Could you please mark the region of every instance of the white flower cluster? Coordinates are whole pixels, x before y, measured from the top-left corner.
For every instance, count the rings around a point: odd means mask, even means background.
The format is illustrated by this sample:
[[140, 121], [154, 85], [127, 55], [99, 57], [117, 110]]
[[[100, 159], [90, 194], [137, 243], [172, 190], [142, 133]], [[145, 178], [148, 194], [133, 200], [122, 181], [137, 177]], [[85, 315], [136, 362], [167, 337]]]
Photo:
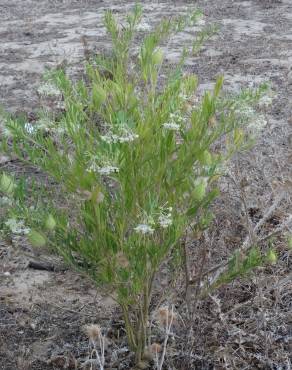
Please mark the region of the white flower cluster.
[[[160, 207], [160, 212], [157, 219], [157, 225], [162, 228], [167, 228], [172, 225], [173, 222], [172, 217], [172, 207], [164, 208], [166, 207]], [[137, 233], [144, 234], [142, 235], [148, 234], [152, 235], [154, 233], [155, 229], [155, 222], [153, 217], [151, 216], [146, 216], [146, 221], [142, 223], [137, 225], [134, 229]], [[156, 219], [157, 215], [155, 218]]]
[[59, 97], [61, 95], [61, 91], [52, 83], [47, 82], [39, 86], [39, 87], [37, 90], [37, 92], [40, 94], [38, 95]]
[[181, 128], [181, 124], [185, 122], [185, 118], [181, 116], [178, 112], [176, 112], [170, 114], [170, 121], [165, 123], [162, 125], [164, 129], [172, 131], [179, 131]]
[[[105, 176], [109, 175], [113, 173], [117, 173], [119, 172], [119, 168], [113, 165], [107, 163], [102, 165], [99, 164], [99, 158], [92, 158], [90, 162], [90, 164], [87, 169], [88, 172], [96, 172], [100, 174]], [[89, 155], [91, 154], [86, 154]]]
[[117, 173], [119, 172], [119, 168], [114, 166], [108, 165], [110, 166], [99, 167], [97, 168], [97, 172], [102, 175], [108, 175], [112, 173]]
[[129, 130], [123, 129], [120, 135], [113, 133], [114, 132], [109, 132], [105, 135], [101, 135], [100, 138], [105, 142], [109, 144], [118, 143], [124, 143], [131, 142], [138, 138], [140, 136], [136, 134]]
[[172, 225], [173, 221], [172, 220], [172, 207], [169, 207], [166, 209], [161, 208], [161, 213], [158, 218], [158, 222], [159, 224], [162, 228], [166, 228]]
[[144, 235], [147, 234], [151, 234], [151, 236], [154, 232], [154, 227], [153, 229], [150, 225], [146, 224], [140, 224], [138, 225], [133, 229], [136, 231], [136, 232]]
[[13, 234], [28, 234], [30, 231], [30, 229], [25, 226], [23, 220], [18, 221], [12, 217], [5, 222], [5, 224], [10, 230]]
[[172, 131], [179, 131], [181, 126], [180, 125], [173, 122], [166, 122], [168, 123], [164, 123], [163, 126], [164, 129]]

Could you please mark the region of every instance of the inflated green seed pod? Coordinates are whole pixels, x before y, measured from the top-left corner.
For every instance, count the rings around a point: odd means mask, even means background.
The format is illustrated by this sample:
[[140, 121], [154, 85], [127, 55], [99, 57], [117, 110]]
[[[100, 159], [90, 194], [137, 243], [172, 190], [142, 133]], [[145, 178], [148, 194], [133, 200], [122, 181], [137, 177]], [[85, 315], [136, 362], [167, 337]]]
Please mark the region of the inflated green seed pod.
[[35, 230], [31, 230], [28, 235], [28, 238], [30, 242], [33, 247], [42, 247], [46, 245], [46, 239], [44, 235], [39, 232]]
[[276, 263], [278, 259], [277, 255], [275, 251], [271, 249], [272, 250], [269, 250], [266, 256], [266, 258], [267, 262], [271, 264], [275, 264]]
[[161, 49], [160, 48], [156, 50], [155, 50], [152, 55], [152, 60], [155, 66], [156, 65], [160, 65], [162, 63], [163, 59], [163, 53]]
[[11, 177], [5, 174], [2, 174], [0, 181], [0, 191], [8, 195], [11, 195], [14, 191], [16, 185]]
[[50, 214], [47, 218], [45, 222], [45, 225], [46, 229], [51, 231], [52, 230], [56, 227], [56, 222], [53, 216]]

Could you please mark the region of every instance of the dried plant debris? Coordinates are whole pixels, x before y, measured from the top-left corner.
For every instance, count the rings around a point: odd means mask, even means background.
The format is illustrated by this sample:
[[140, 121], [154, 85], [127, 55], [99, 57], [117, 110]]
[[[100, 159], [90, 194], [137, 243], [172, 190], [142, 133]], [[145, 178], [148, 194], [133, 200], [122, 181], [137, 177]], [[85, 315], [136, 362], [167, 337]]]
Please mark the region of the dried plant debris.
[[[291, 266], [291, 226], [288, 222], [291, 214], [291, 114], [288, 103], [292, 95], [290, 56], [291, 5], [289, 1], [254, 0], [249, 2], [211, 1], [196, 1], [204, 11], [206, 22], [221, 24], [219, 35], [208, 42], [208, 47], [190, 62], [187, 69], [198, 74], [202, 83], [208, 87], [220, 69], [225, 74], [228, 88], [247, 86], [269, 79], [276, 94], [271, 105], [259, 107], [265, 116], [256, 127], [251, 121], [251, 129], [263, 128], [250, 154], [244, 153], [227, 169], [225, 181], [221, 184], [222, 197], [214, 205], [214, 227], [193, 239], [189, 237], [186, 242], [189, 261], [188, 307], [182, 304], [185, 293], [185, 283], [179, 276], [171, 288], [165, 292], [165, 296], [155, 296], [153, 307], [175, 307], [176, 323], [168, 340], [164, 369], [268, 369], [287, 370], [291, 368], [292, 337], [291, 320], [292, 285]], [[69, 271], [36, 271], [27, 267], [30, 260], [51, 261], [52, 256], [43, 252], [32, 250], [25, 240], [25, 235], [19, 234], [11, 240], [1, 235], [0, 240], [0, 370], [48, 370], [67, 368], [91, 368], [89, 342], [83, 327], [98, 322], [106, 337], [105, 362], [108, 369], [131, 369], [133, 357], [126, 344], [124, 324], [113, 300], [104, 295], [81, 276], [73, 274]], [[48, 61], [64, 65], [76, 74], [80, 74], [80, 69], [76, 62], [98, 49], [108, 48], [100, 22], [105, 4], [122, 13], [133, 3], [124, 1], [119, 4], [90, 1], [83, 2], [77, 1], [50, 1], [28, 2], [25, 8], [20, 0], [1, 1], [3, 15], [2, 46], [5, 52], [2, 59], [0, 101], [5, 107], [13, 112], [20, 111], [32, 112], [44, 94], [49, 95], [49, 111], [56, 103], [60, 112], [64, 109], [62, 98], [52, 86], [44, 86], [37, 92], [40, 79]], [[217, 290], [206, 292], [204, 299], [198, 297], [199, 288], [207, 282], [202, 265], [216, 274], [218, 266], [224, 266], [237, 247], [250, 245], [250, 237], [256, 237], [263, 252], [272, 246], [277, 255], [277, 264], [267, 264], [244, 278], [222, 286]], [[175, 14], [189, 5], [189, 1], [155, 3], [150, 1], [145, 4], [147, 16], [143, 21], [139, 33], [147, 32], [162, 16]], [[153, 319], [153, 341], [149, 345], [149, 356], [144, 362], [155, 370], [155, 355], [161, 355], [163, 346], [163, 333], [158, 323]], [[17, 161], [0, 156], [0, 169], [17, 177], [37, 172], [33, 168], [24, 166]], [[26, 130], [32, 134], [36, 123], [34, 114], [28, 114]], [[169, 279], [167, 269], [162, 268], [157, 284], [168, 285]], [[6, 226], [25, 231], [26, 226], [10, 220]], [[51, 121], [46, 118], [37, 123], [51, 131]], [[11, 199], [1, 199], [0, 215]], [[128, 262], [124, 255], [119, 255], [120, 266], [126, 266]], [[79, 30], [88, 35], [82, 45]], [[168, 58], [171, 64], [176, 58], [175, 51]], [[128, 131], [124, 136], [127, 140], [134, 139]], [[43, 174], [38, 174], [40, 181], [48, 181]], [[174, 43], [175, 48], [181, 45], [179, 37]], [[54, 261], [58, 266], [61, 260]]]

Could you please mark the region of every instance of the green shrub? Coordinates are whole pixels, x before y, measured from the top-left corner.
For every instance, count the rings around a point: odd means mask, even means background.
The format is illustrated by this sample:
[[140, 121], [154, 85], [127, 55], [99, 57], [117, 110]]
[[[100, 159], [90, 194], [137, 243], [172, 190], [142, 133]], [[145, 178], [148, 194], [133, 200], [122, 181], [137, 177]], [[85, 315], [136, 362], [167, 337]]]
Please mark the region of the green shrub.
[[[119, 26], [111, 12], [105, 13], [105, 24], [112, 41], [112, 54], [96, 57], [87, 63], [85, 77], [74, 83], [61, 69], [51, 73], [47, 84], [50, 88], [50, 96], [54, 93], [63, 99], [64, 111], [45, 126], [26, 124], [11, 117], [7, 119], [6, 130], [9, 136], [4, 146], [5, 150], [38, 167], [59, 183], [63, 197], [67, 198], [70, 206], [62, 208], [61, 216], [48, 214], [39, 225], [39, 230], [32, 230], [28, 236], [34, 245], [50, 244], [70, 263], [86, 274], [112, 294], [122, 309], [129, 345], [136, 354], [136, 363], [141, 360], [146, 345], [149, 310], [154, 280], [162, 264], [181, 253], [180, 241], [189, 226], [198, 230], [206, 229], [213, 218], [208, 207], [219, 194], [216, 184], [225, 164], [245, 142], [245, 133], [241, 127], [244, 120], [240, 113], [240, 107], [250, 104], [259, 97], [259, 92], [244, 91], [233, 97], [226, 97], [221, 93], [223, 78], [219, 77], [212, 91], [206, 93], [199, 99], [197, 93], [197, 76], [183, 73], [184, 60], [211, 33], [210, 29], [202, 31], [193, 45], [183, 49], [180, 61], [171, 72], [161, 74], [165, 50], [160, 46], [174, 34], [195, 23], [199, 16], [200, 12], [170, 20], [163, 20], [152, 33], [144, 37], [137, 56], [130, 53], [130, 46], [141, 16], [141, 9], [138, 5], [127, 17], [123, 27]], [[3, 175], [1, 179], [1, 185], [9, 194], [13, 189], [13, 182]]]

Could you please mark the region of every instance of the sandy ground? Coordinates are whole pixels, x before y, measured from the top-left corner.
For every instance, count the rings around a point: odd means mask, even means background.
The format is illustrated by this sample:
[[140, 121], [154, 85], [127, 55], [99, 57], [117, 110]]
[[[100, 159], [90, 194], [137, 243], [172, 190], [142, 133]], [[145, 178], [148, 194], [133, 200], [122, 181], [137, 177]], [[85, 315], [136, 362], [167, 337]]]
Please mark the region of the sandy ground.
[[[260, 212], [267, 208], [282, 187], [286, 187], [291, 179], [292, 143], [292, 0], [275, 1], [261, 0], [242, 1], [222, 0], [194, 1], [143, 1], [145, 15], [143, 19], [144, 30], [155, 24], [163, 16], [173, 15], [185, 11], [191, 5], [201, 7], [208, 23], [217, 23], [220, 28], [219, 33], [208, 41], [199, 56], [188, 60], [187, 70], [198, 74], [201, 84], [200, 90], [210, 87], [218, 74], [225, 74], [226, 89], [235, 90], [269, 80], [276, 95], [272, 107], [267, 110], [268, 126], [251, 152], [238, 158], [243, 166], [239, 174], [249, 182], [247, 194], [248, 206]], [[86, 279], [70, 271], [60, 272], [39, 271], [27, 268], [32, 252], [21, 240], [15, 240], [10, 244], [0, 240], [0, 370], [27, 369], [27, 370], [65, 368], [62, 364], [46, 362], [51, 358], [73, 354], [78, 360], [87, 354], [87, 343], [81, 328], [85, 323], [110, 319], [117, 310], [112, 300], [98, 293]], [[90, 51], [99, 51], [108, 47], [108, 42], [102, 22], [103, 11], [110, 8], [122, 14], [135, 3], [128, 1], [76, 0], [1, 0], [0, 9], [1, 18], [0, 31], [0, 103], [11, 112], [26, 112], [30, 117], [37, 108], [39, 103], [36, 90], [46, 69], [59, 65], [66, 65], [73, 73], [79, 70], [78, 62], [84, 59], [84, 39]], [[261, 361], [250, 364], [249, 369], [288, 369], [289, 347], [286, 342], [280, 345], [283, 356], [278, 361], [270, 354], [266, 362]], [[195, 369], [227, 369], [244, 368], [230, 365], [224, 356], [217, 353], [224, 348], [222, 342], [210, 351], [218, 354], [205, 361], [199, 361]], [[182, 41], [193, 36], [193, 32], [189, 31], [177, 36], [169, 47], [168, 62], [175, 63]], [[227, 197], [222, 203], [225, 208], [221, 210], [225, 220], [238, 216], [238, 209], [232, 209], [233, 201]], [[285, 312], [291, 308], [291, 282], [285, 280]], [[280, 219], [292, 210], [287, 199], [276, 216]], [[291, 266], [290, 255], [285, 255], [285, 275]], [[108, 327], [119, 327], [118, 319], [112, 319]], [[280, 314], [284, 322], [290, 317]], [[182, 365], [176, 369], [190, 369]], [[127, 368], [120, 365], [115, 365], [118, 369]], [[13, 169], [19, 170], [17, 162]], [[286, 339], [291, 341], [291, 332]]]

